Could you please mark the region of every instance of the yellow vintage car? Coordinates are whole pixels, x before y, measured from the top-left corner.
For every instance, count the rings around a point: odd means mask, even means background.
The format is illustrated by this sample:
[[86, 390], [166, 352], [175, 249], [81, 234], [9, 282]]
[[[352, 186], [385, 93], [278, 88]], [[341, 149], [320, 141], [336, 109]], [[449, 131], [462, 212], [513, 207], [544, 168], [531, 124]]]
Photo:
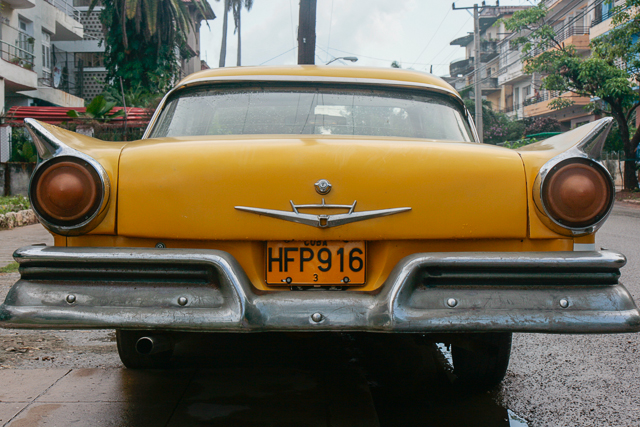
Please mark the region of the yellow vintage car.
[[637, 332], [640, 328], [640, 314], [628, 291], [617, 281], [625, 256], [595, 247], [595, 233], [612, 210], [615, 188], [609, 172], [597, 161], [612, 121], [608, 117], [519, 150], [479, 144], [474, 125], [458, 93], [441, 79], [425, 73], [392, 69], [295, 66], [229, 68], [203, 71], [187, 77], [163, 98], [141, 141], [108, 143], [30, 119], [25, 120], [41, 157], [30, 184], [31, 203], [40, 221], [55, 237], [55, 247], [33, 246], [16, 250], [21, 276], [0, 308], [2, 327], [66, 329], [115, 328], [121, 360], [129, 368], [160, 367], [167, 363], [179, 332], [353, 332], [414, 334], [451, 345], [455, 373], [461, 383], [487, 389], [501, 381], [508, 367], [512, 332], [579, 333]]

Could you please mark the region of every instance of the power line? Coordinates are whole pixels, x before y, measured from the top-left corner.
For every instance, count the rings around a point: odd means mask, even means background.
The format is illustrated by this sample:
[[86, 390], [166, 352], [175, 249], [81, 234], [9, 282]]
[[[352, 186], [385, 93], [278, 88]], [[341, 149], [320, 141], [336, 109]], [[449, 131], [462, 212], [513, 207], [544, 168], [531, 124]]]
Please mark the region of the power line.
[[296, 49], [296, 46], [295, 46], [290, 49], [272, 58], [267, 60], [260, 64], [258, 65], [263, 65], [270, 61], [279, 57], [287, 53], [288, 53], [293, 50]]
[[410, 67], [411, 67], [416, 64], [422, 55], [426, 50], [433, 40], [438, 33], [438, 32], [442, 25], [445, 21], [452, 9], [448, 9], [447, 13], [440, 23], [440, 24], [430, 39], [425, 46], [416, 59], [411, 65]]

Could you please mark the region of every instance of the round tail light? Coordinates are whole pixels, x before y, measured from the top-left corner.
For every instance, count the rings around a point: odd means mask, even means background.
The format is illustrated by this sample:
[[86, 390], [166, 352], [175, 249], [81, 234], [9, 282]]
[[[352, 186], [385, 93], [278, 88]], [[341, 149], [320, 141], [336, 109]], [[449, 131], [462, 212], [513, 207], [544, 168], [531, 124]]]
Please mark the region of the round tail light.
[[592, 160], [584, 158], [572, 158], [560, 162], [552, 167], [544, 178], [540, 195], [545, 209], [550, 218], [560, 225], [567, 228], [579, 228], [590, 227], [606, 217], [612, 205], [614, 197], [614, 191], [611, 178], [606, 170], [598, 163]]
[[93, 220], [100, 212], [105, 204], [106, 189], [104, 180], [94, 166], [84, 159], [64, 156], [56, 158], [45, 163], [35, 171], [30, 187], [30, 196], [34, 210], [45, 224], [55, 227], [54, 231], [64, 234], [70, 234], [65, 232], [83, 227]]

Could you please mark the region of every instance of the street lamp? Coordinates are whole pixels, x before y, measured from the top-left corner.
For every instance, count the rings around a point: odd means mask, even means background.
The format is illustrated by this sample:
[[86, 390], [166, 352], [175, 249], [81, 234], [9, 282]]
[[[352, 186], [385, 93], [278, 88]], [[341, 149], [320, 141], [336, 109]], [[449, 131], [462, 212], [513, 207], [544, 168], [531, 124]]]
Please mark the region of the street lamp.
[[352, 62], [357, 62], [359, 58], [355, 57], [337, 57], [326, 63], [325, 65], [328, 65], [333, 62], [339, 60], [346, 60]]

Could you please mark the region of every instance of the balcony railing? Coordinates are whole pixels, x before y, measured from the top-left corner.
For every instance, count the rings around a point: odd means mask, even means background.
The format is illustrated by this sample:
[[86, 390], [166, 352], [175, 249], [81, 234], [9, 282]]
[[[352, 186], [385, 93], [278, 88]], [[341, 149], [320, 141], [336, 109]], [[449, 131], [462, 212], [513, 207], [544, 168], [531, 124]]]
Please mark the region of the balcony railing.
[[70, 0], [44, 0], [74, 19], [79, 21], [80, 15], [79, 10], [75, 8]]
[[591, 27], [593, 27], [605, 21], [613, 16], [613, 9], [611, 9], [606, 12], [600, 14], [596, 14], [596, 17], [593, 19], [591, 23]]
[[29, 70], [33, 70], [34, 66], [34, 61], [35, 55], [27, 50], [21, 48], [10, 44], [0, 40], [0, 57], [6, 61], [22, 67]]
[[[573, 26], [575, 27], [566, 28], [556, 32], [556, 36], [555, 39], [557, 42], [561, 42], [573, 36], [578, 35], [589, 35], [589, 27], [583, 26]], [[544, 51], [536, 48], [531, 51], [531, 56], [535, 57], [541, 54]], [[554, 47], [553, 45], [549, 45], [548, 48]]]
[[454, 77], [460, 75], [465, 75], [472, 71], [474, 67], [474, 58], [469, 58], [467, 59], [457, 60], [450, 63], [450, 75]]

